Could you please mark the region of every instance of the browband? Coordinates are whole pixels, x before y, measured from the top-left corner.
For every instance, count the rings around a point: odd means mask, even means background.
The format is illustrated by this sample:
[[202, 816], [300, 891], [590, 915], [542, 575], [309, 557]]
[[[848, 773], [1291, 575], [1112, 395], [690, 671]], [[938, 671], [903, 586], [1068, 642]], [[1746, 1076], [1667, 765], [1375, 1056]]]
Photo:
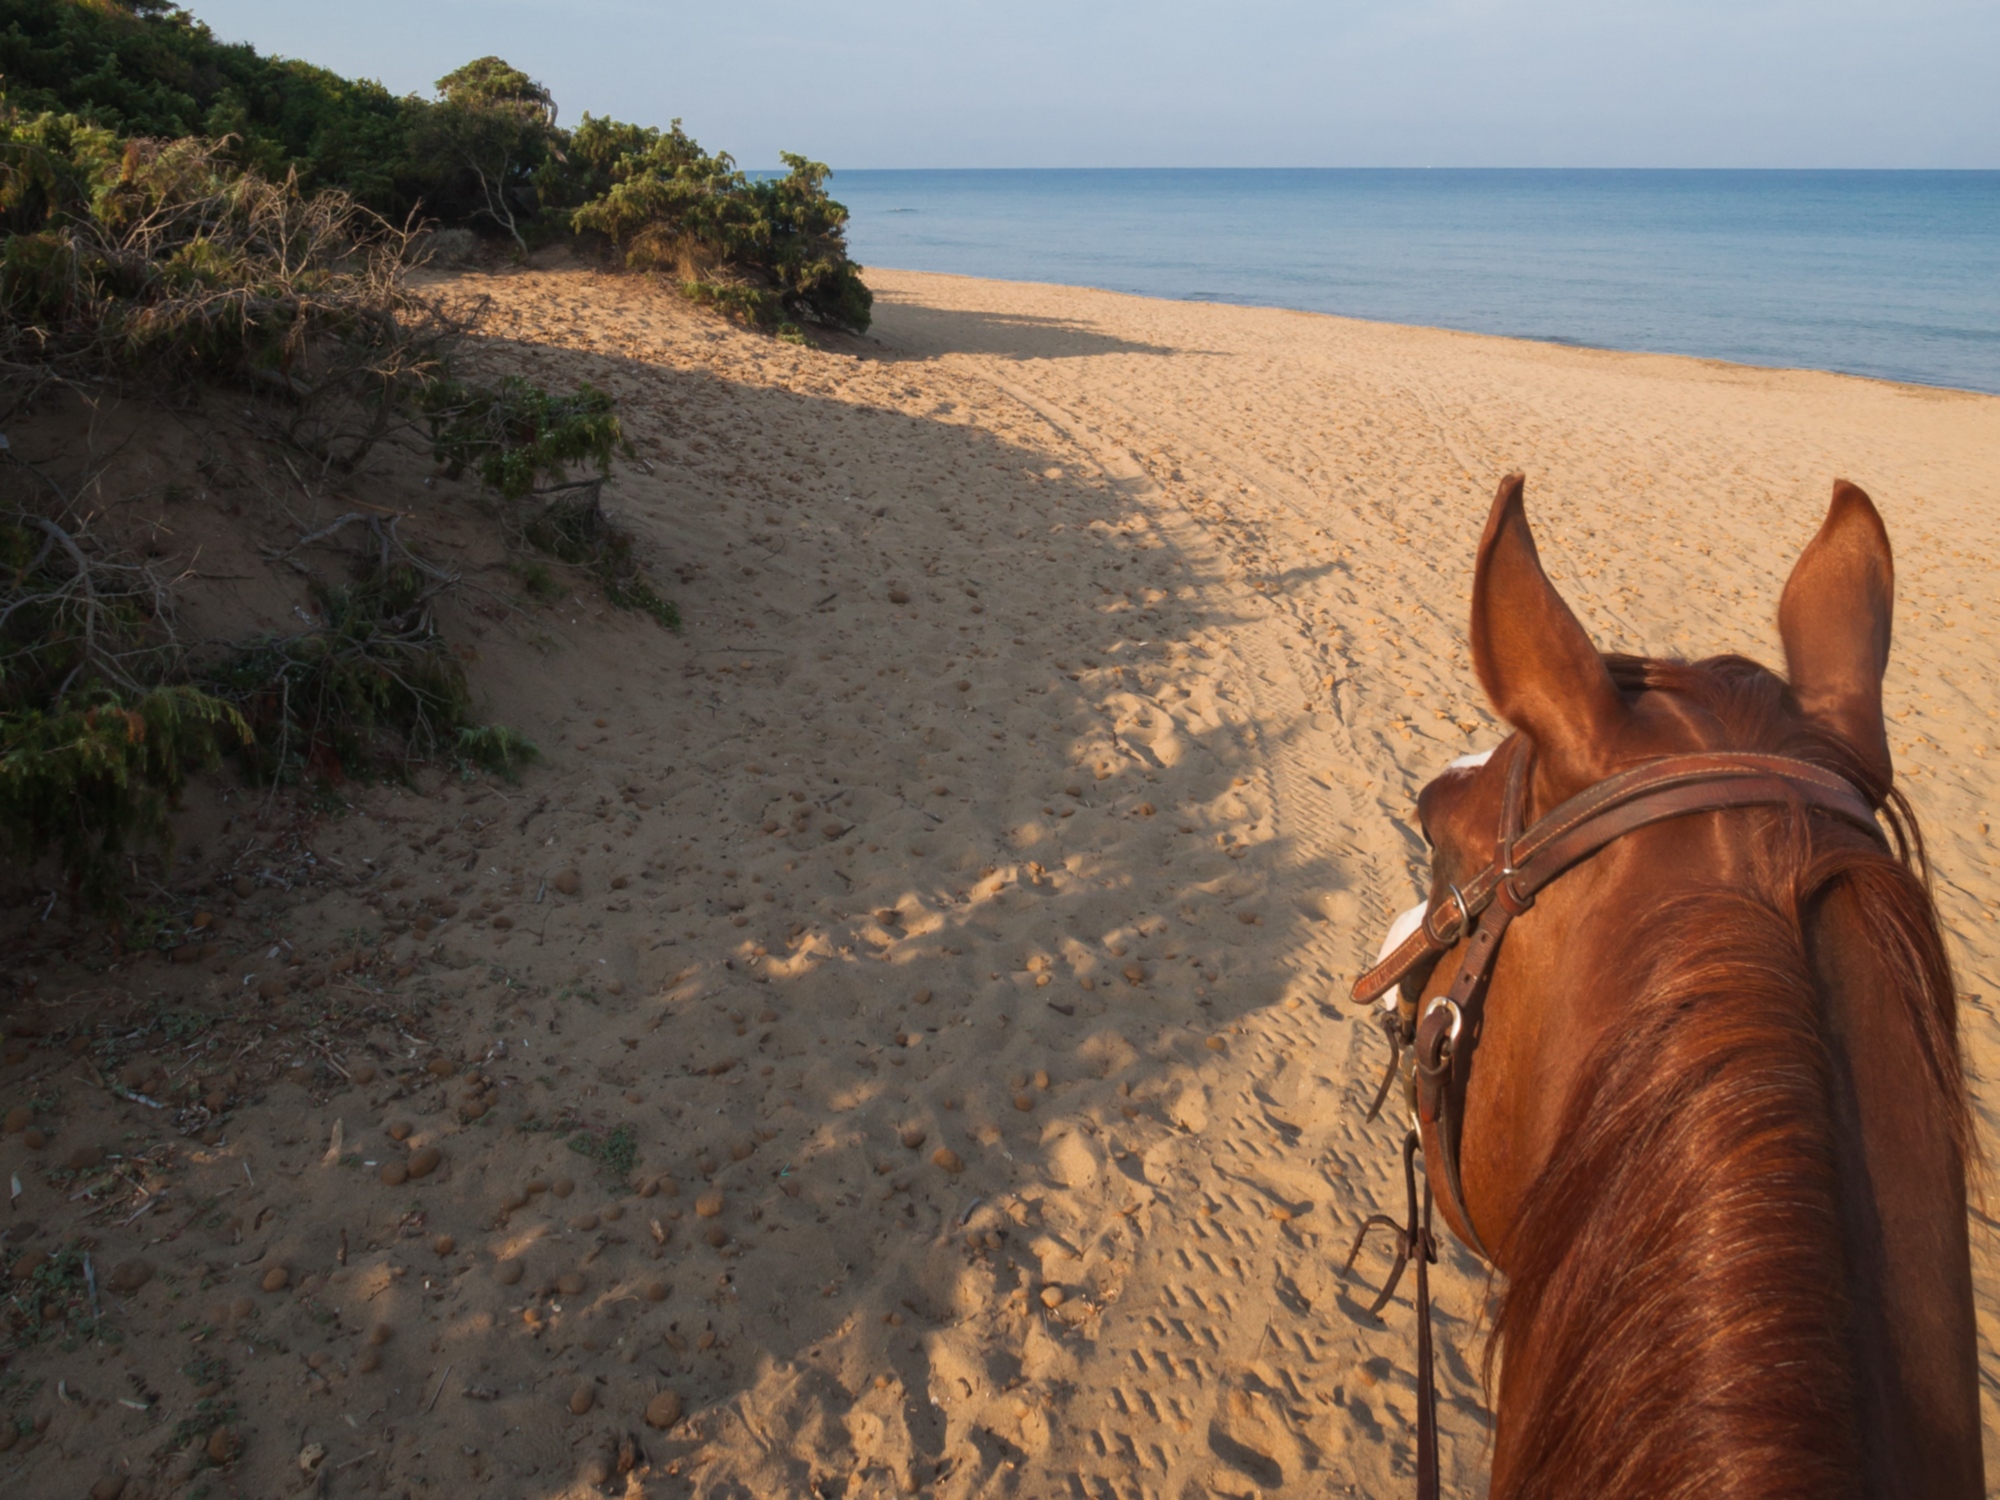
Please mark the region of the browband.
[[[1414, 932], [1354, 982], [1350, 997], [1355, 1003], [1372, 1003], [1425, 959], [1454, 947], [1495, 899], [1504, 881], [1515, 907], [1524, 909], [1539, 891], [1566, 870], [1627, 833], [1675, 817], [1733, 807], [1789, 804], [1834, 815], [1882, 839], [1873, 805], [1843, 777], [1810, 763], [1788, 757], [1734, 752], [1705, 752], [1662, 757], [1620, 772], [1563, 801], [1511, 841], [1511, 860], [1496, 859], [1462, 888], [1455, 888], [1442, 907], [1433, 903]], [[1524, 769], [1526, 757], [1516, 753], [1511, 763]]]

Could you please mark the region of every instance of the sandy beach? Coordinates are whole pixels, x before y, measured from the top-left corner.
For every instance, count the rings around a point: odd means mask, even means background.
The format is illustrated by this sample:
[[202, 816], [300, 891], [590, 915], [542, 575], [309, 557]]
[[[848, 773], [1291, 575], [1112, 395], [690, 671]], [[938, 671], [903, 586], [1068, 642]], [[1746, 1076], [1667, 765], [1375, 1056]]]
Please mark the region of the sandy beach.
[[[476, 582], [448, 610], [486, 710], [543, 749], [518, 785], [439, 776], [348, 790], [341, 816], [273, 815], [250, 793], [205, 789], [186, 814], [223, 937], [198, 963], [101, 963], [10, 918], [38, 946], [0, 1075], [0, 1175], [16, 1175], [7, 1257], [88, 1240], [119, 1342], [46, 1340], [7, 1361], [7, 1410], [28, 1423], [0, 1459], [10, 1495], [81, 1495], [114, 1473], [137, 1495], [664, 1496], [1222, 1497], [1408, 1494], [1415, 1410], [1408, 1288], [1379, 1322], [1363, 1315], [1387, 1255], [1378, 1240], [1350, 1283], [1337, 1270], [1361, 1217], [1402, 1211], [1396, 1125], [1361, 1120], [1388, 1049], [1345, 990], [1424, 869], [1412, 798], [1445, 761], [1499, 739], [1465, 655], [1472, 550], [1498, 475], [1520, 468], [1549, 571], [1604, 649], [1778, 660], [1776, 597], [1839, 475], [1871, 492], [1896, 544], [1900, 594], [1887, 700], [1897, 770], [1930, 839], [1986, 1149], [2000, 1149], [2000, 890], [1989, 823], [2000, 796], [2000, 670], [1989, 607], [2000, 544], [2000, 397], [1101, 292], [876, 270], [873, 333], [812, 350], [735, 328], [643, 279], [601, 275], [562, 256], [460, 284], [492, 299], [482, 365], [614, 392], [636, 449], [604, 494], [686, 620], [678, 636], [581, 592], [552, 604], [521, 599], [472, 497], [414, 455], [373, 494]], [[127, 1075], [93, 1076], [64, 1041], [108, 1004], [262, 1027], [199, 1057], [229, 1105], [207, 1144], [140, 1101], [191, 1049], [156, 1032]], [[1484, 1268], [1449, 1242], [1436, 1278], [1446, 1492], [1485, 1493]], [[1982, 1213], [1973, 1224], [1989, 1477], [2000, 1484], [2000, 1238]], [[201, 1401], [232, 1403], [239, 1449], [217, 1468], [166, 1441]], [[161, 1143], [136, 1197], [89, 1175]], [[245, 550], [259, 607], [282, 614], [288, 576]]]

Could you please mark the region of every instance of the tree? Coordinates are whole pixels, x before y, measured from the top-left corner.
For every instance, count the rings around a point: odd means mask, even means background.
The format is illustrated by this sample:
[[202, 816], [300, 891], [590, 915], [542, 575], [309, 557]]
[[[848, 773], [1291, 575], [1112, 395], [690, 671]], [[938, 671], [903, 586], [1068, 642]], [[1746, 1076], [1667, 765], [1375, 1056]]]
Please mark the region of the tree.
[[418, 168], [434, 179], [433, 199], [425, 206], [442, 217], [484, 218], [509, 235], [524, 252], [528, 245], [521, 226], [535, 217], [539, 202], [535, 184], [538, 171], [561, 154], [555, 125], [556, 105], [546, 88], [500, 58], [490, 56], [474, 60], [436, 82], [441, 102], [417, 115], [411, 138], [411, 154]]

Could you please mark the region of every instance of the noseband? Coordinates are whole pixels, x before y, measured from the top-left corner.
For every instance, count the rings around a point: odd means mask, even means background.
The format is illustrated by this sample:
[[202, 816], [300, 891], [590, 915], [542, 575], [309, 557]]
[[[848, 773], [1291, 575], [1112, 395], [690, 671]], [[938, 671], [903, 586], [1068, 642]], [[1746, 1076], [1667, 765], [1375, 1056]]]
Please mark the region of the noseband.
[[[1682, 754], [1649, 761], [1599, 781], [1524, 827], [1534, 744], [1517, 734], [1505, 744], [1506, 782], [1493, 860], [1464, 886], [1448, 886], [1441, 901], [1434, 895], [1418, 928], [1354, 982], [1351, 999], [1371, 1003], [1421, 967], [1464, 944], [1452, 984], [1418, 1007], [1422, 985], [1405, 985], [1399, 1004], [1383, 1017], [1393, 1056], [1368, 1117], [1379, 1114], [1407, 1049], [1414, 1055], [1409, 1084], [1415, 1118], [1402, 1146], [1408, 1210], [1404, 1226], [1380, 1214], [1365, 1221], [1346, 1262], [1350, 1269], [1369, 1230], [1380, 1223], [1398, 1236], [1398, 1259], [1370, 1314], [1387, 1304], [1407, 1263], [1415, 1262], [1418, 1321], [1418, 1500], [1434, 1500], [1439, 1492], [1433, 1369], [1426, 1266], [1437, 1258], [1429, 1220], [1434, 1187], [1472, 1251], [1493, 1262], [1470, 1219], [1460, 1173], [1462, 1114], [1470, 1062], [1480, 1032], [1486, 984], [1507, 928], [1552, 880], [1628, 833], [1678, 817], [1742, 807], [1779, 806], [1831, 815], [1882, 839], [1873, 804], [1848, 780], [1807, 762], [1786, 757], [1727, 752]], [[1424, 1149], [1424, 1128], [1431, 1132], [1420, 1215], [1413, 1158]]]

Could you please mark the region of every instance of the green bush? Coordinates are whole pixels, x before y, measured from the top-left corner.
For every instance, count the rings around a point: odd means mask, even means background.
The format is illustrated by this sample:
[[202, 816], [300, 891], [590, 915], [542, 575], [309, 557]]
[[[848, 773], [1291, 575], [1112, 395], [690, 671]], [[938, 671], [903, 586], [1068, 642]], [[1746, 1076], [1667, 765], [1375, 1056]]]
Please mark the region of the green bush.
[[676, 123], [665, 133], [586, 119], [583, 133], [594, 130], [591, 164], [611, 179], [604, 192], [572, 213], [575, 230], [604, 236], [633, 269], [673, 272], [690, 294], [754, 323], [774, 327], [794, 317], [860, 331], [868, 326], [872, 299], [845, 247], [846, 209], [825, 194], [828, 167], [787, 152], [784, 177], [751, 180], [724, 153], [708, 156]]
[[14, 228], [0, 248], [0, 374], [72, 381], [222, 380], [271, 392], [290, 404], [285, 435], [320, 456], [351, 468], [389, 431], [418, 390], [438, 381], [456, 324], [439, 304], [411, 294], [403, 278], [410, 237], [337, 190], [306, 193], [295, 176], [276, 183], [235, 167], [201, 139], [114, 142], [74, 117], [0, 118], [0, 213]]
[[462, 667], [434, 626], [428, 601], [439, 590], [414, 568], [403, 564], [355, 583], [309, 589], [317, 619], [312, 629], [295, 635], [263, 637], [240, 648], [206, 673], [215, 691], [237, 704], [254, 737], [242, 747], [245, 766], [257, 780], [295, 782], [311, 777], [332, 781], [405, 771], [412, 763], [456, 752], [461, 732], [473, 724], [471, 698]]
[[0, 707], [0, 838], [26, 863], [54, 852], [76, 898], [95, 906], [116, 906], [125, 877], [120, 858], [140, 844], [170, 847], [169, 813], [192, 769], [214, 765], [222, 740], [247, 741], [250, 730], [233, 707], [213, 695], [185, 685], [157, 687], [134, 696], [99, 687], [72, 694], [48, 707]]
[[608, 394], [588, 385], [569, 395], [553, 395], [517, 377], [504, 377], [496, 387], [469, 387], [455, 381], [438, 381], [426, 388], [418, 402], [428, 421], [436, 457], [454, 479], [470, 467], [486, 485], [510, 501], [525, 498], [543, 481], [563, 483], [572, 466], [588, 465], [608, 477], [613, 453], [630, 450]]
[[414, 207], [423, 190], [407, 148], [413, 118], [424, 102], [397, 98], [377, 82], [349, 80], [299, 61], [262, 57], [250, 46], [225, 44], [185, 11], [157, 0], [0, 0], [0, 69], [7, 105], [20, 114], [74, 115], [121, 137], [172, 139], [189, 137], [230, 138], [233, 160], [274, 179], [296, 170], [306, 188], [337, 187], [378, 212], [400, 219]]
[[551, 164], [560, 166], [562, 156], [554, 126], [555, 106], [547, 90], [500, 58], [488, 56], [466, 65], [436, 82], [441, 101], [412, 111], [409, 142], [412, 165], [426, 184], [424, 211], [449, 223], [482, 224], [505, 233], [523, 252], [529, 247], [524, 231], [534, 225], [539, 209], [537, 180]]
[[[275, 183], [293, 176], [306, 194], [329, 188], [391, 222], [471, 228], [509, 240], [518, 251], [571, 232], [600, 235], [633, 267], [666, 271], [731, 315], [774, 329], [796, 320], [863, 330], [872, 300], [845, 248], [846, 210], [826, 195], [826, 167], [788, 153], [785, 176], [752, 180], [724, 153], [709, 155], [675, 123], [666, 131], [590, 116], [565, 131], [547, 89], [500, 57], [481, 57], [436, 81], [436, 99], [391, 96], [382, 86], [221, 42], [184, 10], [149, 0], [0, 0], [0, 104], [18, 120], [64, 119], [100, 169], [126, 140], [206, 139], [217, 161]], [[26, 217], [47, 197], [74, 196], [77, 184], [49, 181], [23, 190]]]

